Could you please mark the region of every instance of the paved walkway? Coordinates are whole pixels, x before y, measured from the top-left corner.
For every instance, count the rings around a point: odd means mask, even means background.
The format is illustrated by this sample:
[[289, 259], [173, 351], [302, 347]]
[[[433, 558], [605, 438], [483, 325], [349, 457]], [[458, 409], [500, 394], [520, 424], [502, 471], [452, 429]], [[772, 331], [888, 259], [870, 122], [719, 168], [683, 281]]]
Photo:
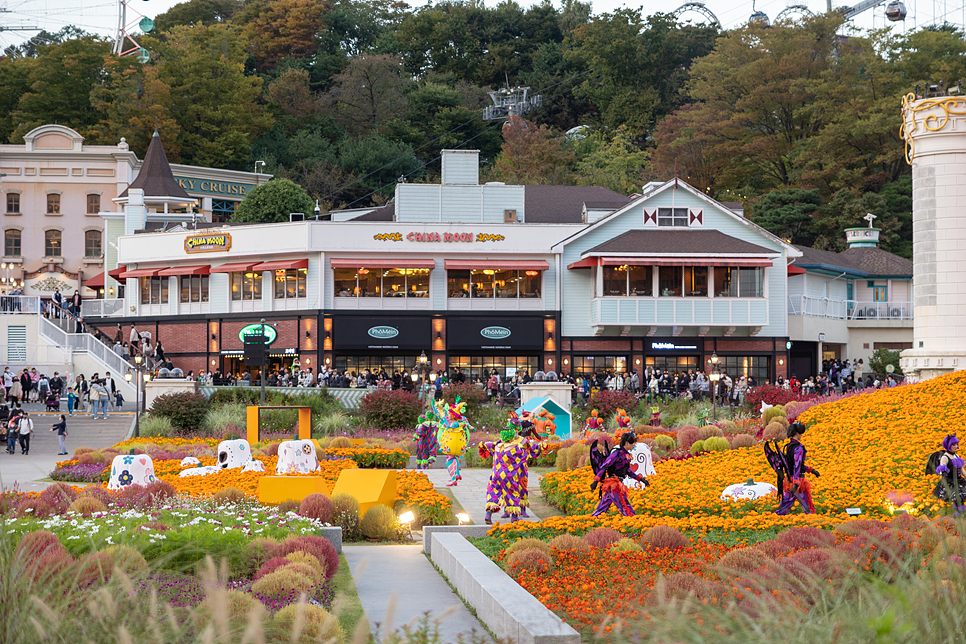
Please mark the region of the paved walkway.
[[[491, 471], [487, 469], [468, 469], [464, 468], [461, 474], [463, 478], [456, 486], [446, 488], [452, 491], [456, 499], [475, 524], [483, 524], [485, 519], [486, 491]], [[444, 488], [450, 479], [447, 469], [429, 469], [424, 471], [436, 488]], [[539, 476], [531, 476], [528, 481], [528, 489], [531, 495], [539, 491]], [[530, 516], [529, 521], [539, 521], [532, 511], [528, 510]], [[494, 515], [493, 520], [499, 520], [500, 515]]]
[[[16, 484], [23, 491], [40, 491], [48, 486], [50, 482], [40, 482], [39, 479], [47, 478], [58, 462], [69, 457], [58, 455], [59, 447], [56, 433], [50, 431], [51, 425], [59, 420], [59, 413], [38, 413], [34, 411], [43, 405], [29, 404], [24, 406], [34, 423], [34, 431], [31, 436], [30, 451], [27, 456], [21, 455], [18, 443], [15, 455], [7, 455], [5, 441], [0, 452], [0, 488], [11, 488]], [[95, 420], [88, 414], [76, 414], [67, 418], [68, 435], [66, 439], [67, 450], [71, 455], [75, 448], [83, 446], [94, 448], [108, 447], [124, 439], [130, 430], [133, 419], [133, 412], [109, 414], [106, 420]]]
[[431, 611], [431, 618], [439, 621], [440, 642], [456, 642], [459, 634], [469, 635], [472, 631], [485, 636], [485, 630], [477, 618], [472, 615], [460, 599], [423, 554], [421, 545], [384, 546], [347, 546], [343, 550], [359, 594], [360, 600], [374, 634], [378, 631], [385, 635], [402, 626], [415, 624], [427, 611]]

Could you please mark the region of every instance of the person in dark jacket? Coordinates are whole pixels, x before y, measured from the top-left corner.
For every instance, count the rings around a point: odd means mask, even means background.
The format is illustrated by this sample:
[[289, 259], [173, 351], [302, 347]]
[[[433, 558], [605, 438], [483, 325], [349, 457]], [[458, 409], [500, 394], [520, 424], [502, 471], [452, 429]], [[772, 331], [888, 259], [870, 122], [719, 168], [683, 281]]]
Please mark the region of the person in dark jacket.
[[57, 431], [60, 450], [59, 455], [67, 455], [65, 440], [67, 433], [67, 424], [65, 415], [61, 414], [60, 417], [60, 422], [53, 424], [50, 431]]

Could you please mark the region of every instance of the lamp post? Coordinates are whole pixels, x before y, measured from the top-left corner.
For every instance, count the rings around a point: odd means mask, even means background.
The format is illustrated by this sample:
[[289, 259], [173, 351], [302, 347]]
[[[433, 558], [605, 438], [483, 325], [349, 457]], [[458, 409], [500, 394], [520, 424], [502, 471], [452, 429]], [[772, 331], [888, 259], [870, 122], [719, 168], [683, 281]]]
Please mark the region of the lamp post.
[[716, 406], [718, 391], [718, 382], [720, 381], [721, 375], [718, 371], [718, 363], [719, 359], [714, 351], [710, 360], [712, 364], [712, 371], [709, 375], [712, 385], [713, 416], [713, 420], [716, 421]]
[[424, 351], [422, 351], [420, 355], [416, 360], [412, 376], [413, 382], [418, 384], [419, 390], [418, 395], [421, 399], [423, 395], [424, 386], [427, 375], [430, 370], [429, 360]]
[[136, 411], [134, 437], [140, 437], [139, 424], [139, 417], [140, 413], [142, 392], [141, 381], [148, 382], [151, 377], [150, 373], [146, 371], [143, 362], [143, 356], [140, 354], [134, 356], [135, 364], [135, 375], [129, 369], [124, 377], [129, 382], [134, 378], [136, 378], [135, 384], [136, 388]]
[[266, 343], [265, 328], [265, 318], [260, 318], [261, 327], [262, 355], [263, 356], [262, 365], [260, 369], [260, 405], [264, 406], [266, 398], [266, 377], [268, 352], [268, 348]]

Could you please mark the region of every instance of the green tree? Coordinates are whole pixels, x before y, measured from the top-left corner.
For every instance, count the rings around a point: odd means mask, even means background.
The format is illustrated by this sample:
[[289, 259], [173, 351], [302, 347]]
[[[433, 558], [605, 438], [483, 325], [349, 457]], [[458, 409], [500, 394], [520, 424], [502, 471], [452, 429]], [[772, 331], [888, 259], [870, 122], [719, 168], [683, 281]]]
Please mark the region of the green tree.
[[233, 221], [255, 223], [269, 223], [286, 222], [290, 220], [289, 214], [300, 212], [309, 216], [314, 210], [314, 202], [302, 187], [288, 179], [276, 178], [264, 184], [252, 188], [246, 195], [242, 202], [237, 206]]
[[768, 192], [754, 205], [752, 221], [774, 234], [796, 245], [811, 246], [815, 240], [814, 217], [822, 205], [822, 198], [819, 190], [801, 190], [796, 187]]
[[643, 181], [644, 172], [648, 165], [648, 154], [635, 146], [625, 126], [621, 126], [611, 134], [598, 131], [579, 141], [573, 147], [577, 159], [575, 167], [578, 185], [587, 185], [602, 186], [623, 194], [629, 194], [640, 191]]
[[164, 32], [178, 26], [190, 26], [194, 24], [211, 24], [228, 22], [235, 14], [241, 10], [244, 4], [242, 0], [189, 0], [175, 5], [165, 12], [156, 16], [155, 21], [155, 31]]
[[346, 131], [354, 135], [363, 135], [378, 131], [384, 124], [401, 113], [406, 107], [405, 91], [413, 83], [399, 58], [391, 55], [382, 54], [361, 56], [353, 59], [343, 71], [334, 77], [335, 86], [326, 94], [326, 104], [332, 106], [336, 118]]
[[262, 78], [245, 75], [246, 54], [243, 41], [236, 28], [229, 25], [215, 24], [174, 27], [163, 40], [143, 38], [157, 54], [158, 79], [170, 88], [170, 113], [181, 129], [178, 139], [183, 162], [202, 166], [239, 169], [249, 167], [251, 144], [272, 127], [273, 120], [261, 102]]
[[901, 369], [900, 362], [901, 352], [887, 349], [876, 349], [870, 358], [869, 363], [870, 372], [883, 381], [888, 374], [887, 366], [891, 365], [893, 368], [892, 374], [900, 378], [900, 380], [903, 373]]

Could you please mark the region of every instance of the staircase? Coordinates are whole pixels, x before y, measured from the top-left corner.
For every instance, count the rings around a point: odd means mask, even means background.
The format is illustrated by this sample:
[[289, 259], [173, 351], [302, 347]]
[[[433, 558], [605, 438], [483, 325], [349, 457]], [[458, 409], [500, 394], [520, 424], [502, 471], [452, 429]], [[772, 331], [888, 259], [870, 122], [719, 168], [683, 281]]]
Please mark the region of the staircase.
[[88, 378], [95, 372], [102, 374], [108, 370], [114, 377], [115, 386], [129, 402], [136, 399], [135, 385], [123, 378], [128, 371], [134, 371], [133, 366], [118, 355], [109, 347], [88, 333], [69, 333], [75, 322], [73, 318], [65, 317], [51, 319], [38, 315], [38, 336], [51, 344], [69, 349], [72, 356], [75, 371], [87, 373]]

